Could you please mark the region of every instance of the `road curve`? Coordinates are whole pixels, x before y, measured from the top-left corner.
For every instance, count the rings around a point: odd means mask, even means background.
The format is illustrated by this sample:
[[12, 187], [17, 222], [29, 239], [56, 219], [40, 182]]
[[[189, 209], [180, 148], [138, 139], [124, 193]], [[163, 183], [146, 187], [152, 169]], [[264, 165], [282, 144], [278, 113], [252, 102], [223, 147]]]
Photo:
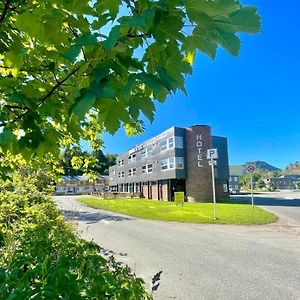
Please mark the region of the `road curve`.
[[300, 234], [297, 229], [280, 223], [256, 226], [204, 225], [187, 224], [142, 220], [90, 208], [77, 203], [75, 196], [61, 196], [55, 198], [62, 208], [67, 218], [74, 220], [78, 223], [78, 229], [83, 238], [94, 241], [102, 247], [105, 254], [112, 254], [119, 260], [132, 267], [134, 271], [146, 281], [148, 289], [150, 287], [151, 279], [155, 273], [162, 270], [161, 283], [159, 289], [154, 295], [154, 299], [161, 300], [174, 299], [178, 300], [223, 299], [271, 299], [300, 300]]

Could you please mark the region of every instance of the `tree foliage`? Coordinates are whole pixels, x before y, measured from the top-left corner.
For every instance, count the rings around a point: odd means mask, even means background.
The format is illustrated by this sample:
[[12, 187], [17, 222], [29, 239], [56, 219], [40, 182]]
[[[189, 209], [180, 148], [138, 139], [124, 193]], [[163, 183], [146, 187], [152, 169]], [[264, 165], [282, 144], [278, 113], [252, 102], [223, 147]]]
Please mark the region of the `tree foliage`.
[[[273, 172], [270, 172], [262, 170], [257, 170], [256, 172], [252, 174], [253, 188], [256, 190], [261, 190], [269, 186], [266, 185], [267, 178], [269, 178], [268, 174], [270, 174]], [[251, 190], [251, 174], [246, 174], [240, 178], [240, 184], [243, 189]]]
[[42, 157], [50, 152], [53, 156], [58, 157], [60, 148], [77, 143], [82, 139], [90, 141], [92, 147], [98, 149], [102, 146], [101, 135], [104, 130], [114, 134], [118, 128], [124, 127], [129, 134], [139, 133], [143, 127], [141, 115], [153, 121], [156, 101], [164, 102], [168, 94], [181, 90], [185, 92], [185, 76], [192, 73], [192, 64], [197, 49], [212, 58], [216, 56], [217, 48], [221, 46], [233, 55], [238, 55], [240, 48], [239, 32], [254, 33], [260, 31], [260, 20], [255, 7], [244, 6], [235, 0], [94, 0], [63, 0], [54, 2], [47, 0], [2, 0], [0, 4], [0, 129], [0, 145], [3, 153], [20, 154], [27, 160], [32, 159], [32, 155]]
[[71, 176], [81, 175], [85, 174], [91, 176], [96, 175], [108, 175], [109, 171], [109, 167], [115, 164], [116, 158], [116, 154], [103, 154], [102, 150], [96, 150], [91, 153], [86, 151], [82, 151], [82, 149], [78, 147], [74, 147], [66, 150], [61, 154], [61, 166], [63, 170], [63, 174]]

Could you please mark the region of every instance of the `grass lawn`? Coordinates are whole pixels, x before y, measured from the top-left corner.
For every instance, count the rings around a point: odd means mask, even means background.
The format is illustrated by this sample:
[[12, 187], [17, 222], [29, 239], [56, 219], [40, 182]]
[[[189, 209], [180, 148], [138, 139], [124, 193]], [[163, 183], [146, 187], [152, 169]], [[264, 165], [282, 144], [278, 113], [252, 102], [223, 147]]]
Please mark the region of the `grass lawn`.
[[217, 214], [218, 220], [214, 221], [213, 218], [213, 205], [210, 203], [185, 203], [184, 206], [177, 206], [174, 202], [140, 199], [128, 199], [104, 200], [94, 197], [80, 197], [79, 201], [88, 206], [140, 218], [155, 220], [170, 221], [193, 223], [207, 223], [230, 224], [264, 224], [273, 222], [277, 220], [277, 217], [271, 213], [258, 207], [252, 209], [251, 205], [245, 204], [233, 204], [221, 203], [217, 204]]

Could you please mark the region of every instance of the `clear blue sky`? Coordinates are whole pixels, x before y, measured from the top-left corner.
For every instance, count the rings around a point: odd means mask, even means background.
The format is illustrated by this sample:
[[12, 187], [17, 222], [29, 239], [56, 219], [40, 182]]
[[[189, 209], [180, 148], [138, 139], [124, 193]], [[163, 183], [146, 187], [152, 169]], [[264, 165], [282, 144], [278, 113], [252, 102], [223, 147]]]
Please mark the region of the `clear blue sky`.
[[169, 127], [175, 126], [184, 127], [194, 124], [211, 124], [213, 135], [227, 136], [229, 145], [229, 158], [231, 164], [239, 164], [251, 160], [263, 160], [282, 168], [292, 161], [300, 161], [300, 16], [300, 1], [288, 0], [280, 4], [275, 1], [261, 1], [247, 0], [242, 2], [258, 6], [263, 23], [262, 32], [258, 35], [242, 35], [242, 49], [239, 57], [235, 58], [220, 50], [216, 59], [212, 61], [199, 53], [195, 63], [193, 76], [187, 78], [187, 85], [188, 97], [180, 93], [169, 97], [166, 103], [162, 105], [158, 104], [154, 124], [146, 123], [145, 133], [138, 137], [127, 137], [122, 129], [114, 136], [104, 135], [105, 147], [104, 152], [119, 153], [158, 134]]

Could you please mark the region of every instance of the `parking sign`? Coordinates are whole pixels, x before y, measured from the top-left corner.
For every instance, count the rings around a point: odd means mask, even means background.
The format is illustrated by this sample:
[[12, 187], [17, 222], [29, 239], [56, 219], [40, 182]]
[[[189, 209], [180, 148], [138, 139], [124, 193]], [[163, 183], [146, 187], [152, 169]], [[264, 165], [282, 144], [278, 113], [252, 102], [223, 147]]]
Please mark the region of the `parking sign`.
[[207, 159], [218, 159], [218, 153], [217, 149], [208, 149], [207, 152]]

